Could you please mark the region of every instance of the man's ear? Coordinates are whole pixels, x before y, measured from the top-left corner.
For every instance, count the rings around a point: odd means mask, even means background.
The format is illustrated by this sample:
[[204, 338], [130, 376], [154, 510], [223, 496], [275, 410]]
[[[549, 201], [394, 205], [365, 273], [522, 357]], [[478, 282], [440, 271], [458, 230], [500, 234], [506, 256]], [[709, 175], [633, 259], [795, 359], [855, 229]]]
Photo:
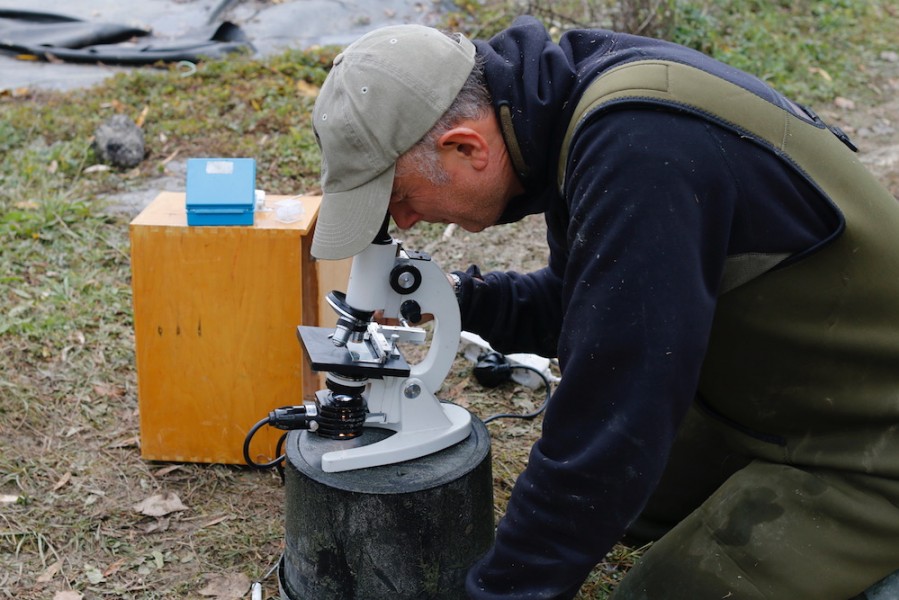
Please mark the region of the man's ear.
[[438, 140], [438, 149], [449, 154], [450, 158], [469, 162], [474, 169], [479, 170], [485, 169], [489, 161], [489, 146], [486, 139], [477, 129], [465, 125], [461, 125], [452, 128], [444, 133]]

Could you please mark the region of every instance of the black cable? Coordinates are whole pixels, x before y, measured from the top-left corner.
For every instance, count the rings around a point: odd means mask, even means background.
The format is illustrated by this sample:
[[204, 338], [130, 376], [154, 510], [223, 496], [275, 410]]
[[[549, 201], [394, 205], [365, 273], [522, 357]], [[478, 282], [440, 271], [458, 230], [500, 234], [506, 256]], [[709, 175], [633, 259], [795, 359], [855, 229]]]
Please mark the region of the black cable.
[[534, 419], [545, 411], [548, 402], [551, 396], [551, 383], [545, 373], [533, 367], [522, 365], [514, 365], [512, 369], [522, 369], [532, 371], [542, 378], [545, 384], [546, 392], [544, 401], [540, 407], [535, 411], [531, 413], [520, 414], [510, 413], [505, 413], [495, 414], [483, 419], [483, 423], [487, 424], [495, 420], [503, 418]]
[[282, 454], [282, 448], [288, 434], [288, 432], [286, 432], [281, 435], [276, 445], [276, 454], [279, 458], [275, 467], [278, 472], [282, 485], [285, 483], [285, 472], [283, 463], [287, 453]]
[[282, 435], [277, 444], [276, 451], [278, 458], [266, 463], [257, 463], [250, 458], [249, 449], [251, 440], [259, 429], [270, 422], [270, 417], [266, 417], [258, 422], [250, 429], [245, 438], [243, 446], [243, 457], [248, 466], [257, 469], [265, 469], [278, 466], [284, 460], [285, 456], [280, 454], [281, 450], [286, 434]]

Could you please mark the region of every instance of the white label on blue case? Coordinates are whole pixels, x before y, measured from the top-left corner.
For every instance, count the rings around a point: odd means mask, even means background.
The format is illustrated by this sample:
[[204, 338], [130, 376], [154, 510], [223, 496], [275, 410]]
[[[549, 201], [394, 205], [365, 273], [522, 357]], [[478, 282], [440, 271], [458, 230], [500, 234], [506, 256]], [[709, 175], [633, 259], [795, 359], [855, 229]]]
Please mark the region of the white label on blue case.
[[234, 165], [233, 161], [210, 161], [206, 163], [206, 173], [214, 175], [229, 175], [233, 173]]

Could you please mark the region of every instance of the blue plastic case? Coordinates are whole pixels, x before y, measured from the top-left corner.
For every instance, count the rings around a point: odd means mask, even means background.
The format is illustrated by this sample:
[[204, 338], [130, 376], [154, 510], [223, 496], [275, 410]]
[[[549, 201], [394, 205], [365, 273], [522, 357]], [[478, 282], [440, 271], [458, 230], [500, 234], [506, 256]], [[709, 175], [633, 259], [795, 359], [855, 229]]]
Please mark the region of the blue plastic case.
[[186, 202], [187, 220], [189, 226], [254, 225], [256, 160], [249, 158], [192, 158], [187, 160]]

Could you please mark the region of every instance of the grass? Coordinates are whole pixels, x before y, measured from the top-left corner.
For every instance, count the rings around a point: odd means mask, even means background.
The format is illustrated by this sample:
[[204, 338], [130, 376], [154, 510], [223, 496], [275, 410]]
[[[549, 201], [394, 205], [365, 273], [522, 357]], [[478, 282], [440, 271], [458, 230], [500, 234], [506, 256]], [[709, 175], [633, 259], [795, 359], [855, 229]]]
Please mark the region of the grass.
[[[786, 2], [758, 0], [744, 0], [740, 2], [692, 4], [686, 6], [676, 25], [674, 38], [682, 43], [703, 51], [735, 67], [749, 71], [800, 102], [816, 105], [828, 103], [837, 95], [846, 95], [864, 89], [870, 76], [866, 67], [881, 51], [889, 49], [894, 43], [889, 29], [884, 23], [898, 16], [896, 5], [888, 2], [858, 2], [839, 0]], [[720, 4], [728, 6], [722, 11]]]
[[815, 105], [829, 103], [837, 95], [870, 94], [871, 62], [884, 50], [895, 50], [895, 20], [899, 15], [899, 7], [890, 0], [863, 2], [848, 0], [622, 0], [616, 2], [597, 2], [529, 0], [517, 4], [511, 11], [505, 3], [487, 3], [474, 20], [464, 9], [457, 14], [453, 22], [479, 36], [491, 35], [507, 25], [517, 14], [533, 14], [545, 22], [556, 38], [568, 29], [597, 26], [662, 37], [703, 52], [757, 76], [800, 102]]
[[[0, 595], [22, 599], [51, 597], [54, 591], [75, 590], [91, 598], [153, 598], [196, 597], [209, 578], [235, 572], [251, 579], [262, 574], [280, 553], [282, 491], [277, 476], [232, 467], [152, 464], [137, 458], [138, 428], [132, 333], [128, 219], [108, 209], [109, 198], [160, 175], [170, 161], [195, 156], [254, 156], [259, 166], [259, 188], [297, 192], [317, 191], [319, 155], [308, 121], [314, 96], [337, 49], [323, 48], [305, 52], [291, 51], [261, 60], [246, 58], [200, 64], [190, 75], [178, 69], [143, 69], [114, 77], [91, 89], [67, 93], [29, 92], [0, 94], [0, 463]], [[757, 74], [806, 103], [821, 104], [841, 95], [877, 102], [877, 73], [870, 64], [881, 50], [889, 49], [896, 9], [892, 2], [730, 0], [711, 2], [665, 2], [653, 25], [678, 40]], [[473, 34], [490, 35], [522, 8], [545, 19], [556, 35], [574, 25], [624, 23], [623, 4], [545, 2], [510, 6], [492, 2], [463, 5], [449, 20]], [[90, 136], [102, 120], [118, 111], [142, 123], [149, 153], [141, 165], [128, 171], [97, 170]], [[538, 422], [500, 422], [490, 426], [494, 441], [497, 516], [501, 516], [515, 478], [526, 463], [528, 449], [539, 434]], [[431, 247], [448, 266], [472, 260], [493, 268], [538, 266], [542, 257], [500, 252], [506, 242], [485, 249], [462, 235], [456, 244], [440, 244], [441, 227], [431, 226], [407, 237], [410, 247]], [[448, 398], [468, 403], [483, 415], [533, 406], [538, 400], [530, 390], [510, 385], [489, 393], [470, 380], [468, 365], [459, 361], [451, 373]], [[602, 599], [640, 553], [619, 545], [592, 575], [580, 597]], [[160, 519], [140, 516], [131, 507], [152, 493], [175, 491], [189, 509]], [[531, 239], [540, 221], [527, 220], [503, 230], [502, 235]]]
[[[249, 578], [261, 575], [281, 551], [281, 491], [277, 477], [228, 467], [184, 465], [174, 469], [139, 461], [127, 220], [106, 210], [106, 197], [159, 174], [167, 160], [173, 156], [254, 155], [265, 167], [258, 176], [266, 189], [307, 189], [317, 184], [318, 155], [307, 119], [311, 106], [310, 91], [322, 82], [334, 51], [289, 52], [262, 63], [247, 59], [201, 65], [189, 78], [176, 71], [144, 70], [116, 77], [89, 91], [5, 96], [0, 103], [3, 160], [0, 169], [0, 295], [4, 308], [0, 315], [0, 491], [7, 498], [0, 513], [0, 588], [18, 598], [44, 598], [53, 590], [72, 588], [88, 596], [125, 598], [186, 597], [201, 588], [208, 575], [236, 571]], [[95, 126], [116, 111], [142, 120], [149, 153], [140, 167], [129, 171], [89, 171], [96, 160], [89, 141]], [[191, 510], [165, 519], [142, 518], [131, 506], [159, 491], [174, 491]]]

